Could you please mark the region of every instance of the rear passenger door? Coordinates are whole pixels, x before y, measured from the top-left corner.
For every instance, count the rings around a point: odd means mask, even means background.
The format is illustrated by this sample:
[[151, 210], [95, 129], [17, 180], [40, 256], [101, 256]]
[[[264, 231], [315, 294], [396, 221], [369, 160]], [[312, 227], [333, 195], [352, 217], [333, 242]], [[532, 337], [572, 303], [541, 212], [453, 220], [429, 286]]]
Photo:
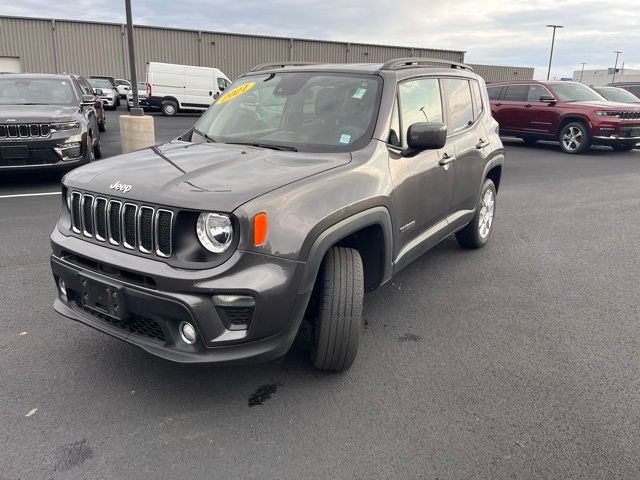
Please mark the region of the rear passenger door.
[[447, 108], [447, 118], [448, 142], [452, 143], [455, 151], [454, 176], [454, 183], [452, 199], [452, 210], [448, 220], [455, 226], [467, 223], [476, 207], [478, 196], [487, 159], [486, 152], [488, 146], [487, 135], [482, 118], [484, 114], [485, 107], [480, 90], [479, 84], [475, 79], [459, 78], [445, 78], [443, 82]]
[[442, 159], [455, 156], [453, 146], [448, 144], [444, 148], [437, 150], [426, 150], [414, 155], [404, 156], [403, 152], [407, 150], [407, 132], [411, 124], [423, 122], [444, 122], [444, 110], [439, 79], [424, 77], [411, 79], [401, 82], [398, 86], [397, 97], [389, 139], [390, 170], [394, 186], [395, 217], [397, 237], [395, 253], [397, 262], [401, 264], [407, 263], [442, 239], [446, 232], [447, 223], [446, 218], [450, 211], [453, 186], [453, 170], [450, 163], [446, 165], [441, 164]]
[[506, 86], [498, 102], [500, 105], [496, 118], [500, 126], [500, 131], [515, 132], [523, 130], [525, 123], [528, 123], [528, 116], [525, 105], [527, 101], [529, 85], [525, 84], [515, 84]]

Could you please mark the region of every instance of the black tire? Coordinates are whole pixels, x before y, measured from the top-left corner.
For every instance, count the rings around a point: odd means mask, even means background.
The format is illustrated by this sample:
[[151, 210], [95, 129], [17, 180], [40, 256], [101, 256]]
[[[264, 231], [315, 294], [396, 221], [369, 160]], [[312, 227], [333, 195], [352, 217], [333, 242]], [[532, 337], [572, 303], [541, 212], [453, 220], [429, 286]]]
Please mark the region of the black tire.
[[357, 250], [341, 247], [332, 247], [326, 255], [319, 275], [317, 287], [318, 303], [311, 353], [311, 361], [315, 367], [322, 370], [338, 372], [348, 369], [353, 363], [357, 353], [361, 328], [364, 290], [364, 278], [362, 260]]
[[561, 130], [558, 136], [558, 140], [564, 153], [573, 154], [581, 154], [587, 152], [591, 146], [591, 139], [589, 130], [585, 123], [581, 122], [571, 122], [564, 126]]
[[115, 102], [115, 106], [114, 109], [116, 109], [120, 107], [120, 99], [119, 95], [118, 95]]
[[103, 120], [102, 122], [98, 122], [98, 128], [99, 132], [105, 132], [106, 130], [106, 126]]
[[163, 101], [161, 109], [163, 114], [170, 117], [176, 115], [178, 111], [178, 106], [176, 102], [171, 100], [165, 100], [167, 101]]
[[128, 103], [127, 105], [127, 110], [130, 111], [131, 109], [131, 107]]
[[[485, 246], [489, 241], [493, 228], [493, 221], [495, 214], [495, 207], [497, 191], [492, 180], [486, 179], [483, 185], [474, 217], [468, 225], [456, 233], [456, 238], [460, 246], [464, 248], [475, 249]], [[486, 198], [487, 191], [491, 191], [491, 196], [493, 199], [491, 215], [488, 228], [488, 232], [482, 228], [483, 220], [486, 222], [485, 211], [483, 209]]]
[[103, 153], [102, 152], [101, 142], [99, 136], [98, 138], [93, 145], [93, 149], [94, 159], [98, 159], [102, 158]]
[[523, 141], [526, 145], [533, 145], [537, 143], [538, 141], [538, 139], [531, 137], [521, 137]]
[[613, 145], [612, 146], [613, 150], [617, 151], [618, 152], [627, 152], [632, 150], [636, 148], [635, 144], [615, 144]]

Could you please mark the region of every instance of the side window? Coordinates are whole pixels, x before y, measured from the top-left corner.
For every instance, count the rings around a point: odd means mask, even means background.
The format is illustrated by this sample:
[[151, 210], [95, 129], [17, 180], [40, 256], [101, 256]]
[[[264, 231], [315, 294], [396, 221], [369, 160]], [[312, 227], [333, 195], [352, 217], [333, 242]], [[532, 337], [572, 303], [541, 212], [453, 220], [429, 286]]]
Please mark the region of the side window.
[[488, 86], [487, 89], [490, 101], [491, 100], [499, 100], [502, 92], [504, 88], [503, 86], [492, 86], [494, 87]]
[[414, 123], [427, 122], [443, 122], [443, 117], [441, 95], [440, 91], [439, 80], [434, 78], [426, 78], [403, 82], [399, 86], [399, 94], [401, 125], [401, 132], [400, 141], [405, 148], [408, 128]]
[[474, 119], [471, 93], [469, 81], [465, 79], [458, 79], [448, 78], [444, 80], [444, 89], [447, 95], [449, 110], [448, 129], [449, 133], [455, 133], [464, 129], [473, 123]]
[[401, 146], [400, 127], [400, 122], [398, 112], [398, 104], [397, 99], [394, 103], [393, 113], [392, 114], [391, 123], [388, 140], [388, 144], [399, 147]]
[[503, 100], [508, 101], [517, 101], [526, 102], [528, 95], [529, 85], [509, 85], [506, 89]]
[[530, 102], [540, 102], [540, 97], [545, 96], [552, 96], [550, 92], [542, 85], [535, 84], [529, 86], [527, 101]]
[[227, 85], [229, 85], [229, 81], [228, 83], [224, 78], [217, 78], [217, 82], [219, 90], [223, 90], [226, 89]]
[[93, 89], [92, 88], [88, 81], [82, 77], [78, 77], [77, 81], [83, 95], [94, 95]]
[[476, 81], [471, 81], [470, 83], [472, 92], [474, 113], [474, 121], [478, 119], [484, 110], [483, 105], [483, 101], [480, 89], [479, 83]]

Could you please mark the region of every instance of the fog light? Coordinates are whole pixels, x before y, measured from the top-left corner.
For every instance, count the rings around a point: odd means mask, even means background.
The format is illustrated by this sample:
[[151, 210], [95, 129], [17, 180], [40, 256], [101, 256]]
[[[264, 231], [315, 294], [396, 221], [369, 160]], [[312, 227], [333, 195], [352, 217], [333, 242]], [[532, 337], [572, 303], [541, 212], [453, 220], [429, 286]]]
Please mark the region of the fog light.
[[63, 280], [61, 279], [59, 279], [59, 289], [62, 295], [64, 295], [66, 298], [67, 293], [66, 286]]
[[196, 332], [194, 326], [187, 322], [181, 322], [179, 329], [180, 335], [183, 341], [188, 344], [194, 344], [196, 339]]

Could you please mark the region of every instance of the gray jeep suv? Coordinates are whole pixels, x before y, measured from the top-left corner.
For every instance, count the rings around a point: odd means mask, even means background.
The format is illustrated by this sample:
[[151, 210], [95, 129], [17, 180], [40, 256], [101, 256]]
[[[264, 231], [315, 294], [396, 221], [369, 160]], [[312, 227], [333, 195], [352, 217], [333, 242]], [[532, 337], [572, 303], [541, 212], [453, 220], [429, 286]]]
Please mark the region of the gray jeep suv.
[[484, 81], [465, 65], [433, 59], [407, 58], [380, 64], [298, 65], [284, 63], [261, 65], [237, 79], [188, 132], [173, 141], [76, 169], [64, 177], [61, 215], [52, 235], [52, 268], [58, 292], [54, 307], [57, 312], [172, 361], [225, 363], [266, 361], [282, 357], [289, 349], [304, 319], [312, 326], [311, 361], [319, 369], [339, 371], [350, 367], [357, 353], [364, 293], [389, 281], [395, 273], [452, 233], [464, 248], [481, 248], [490, 238], [504, 159], [497, 123], [492, 118]]

